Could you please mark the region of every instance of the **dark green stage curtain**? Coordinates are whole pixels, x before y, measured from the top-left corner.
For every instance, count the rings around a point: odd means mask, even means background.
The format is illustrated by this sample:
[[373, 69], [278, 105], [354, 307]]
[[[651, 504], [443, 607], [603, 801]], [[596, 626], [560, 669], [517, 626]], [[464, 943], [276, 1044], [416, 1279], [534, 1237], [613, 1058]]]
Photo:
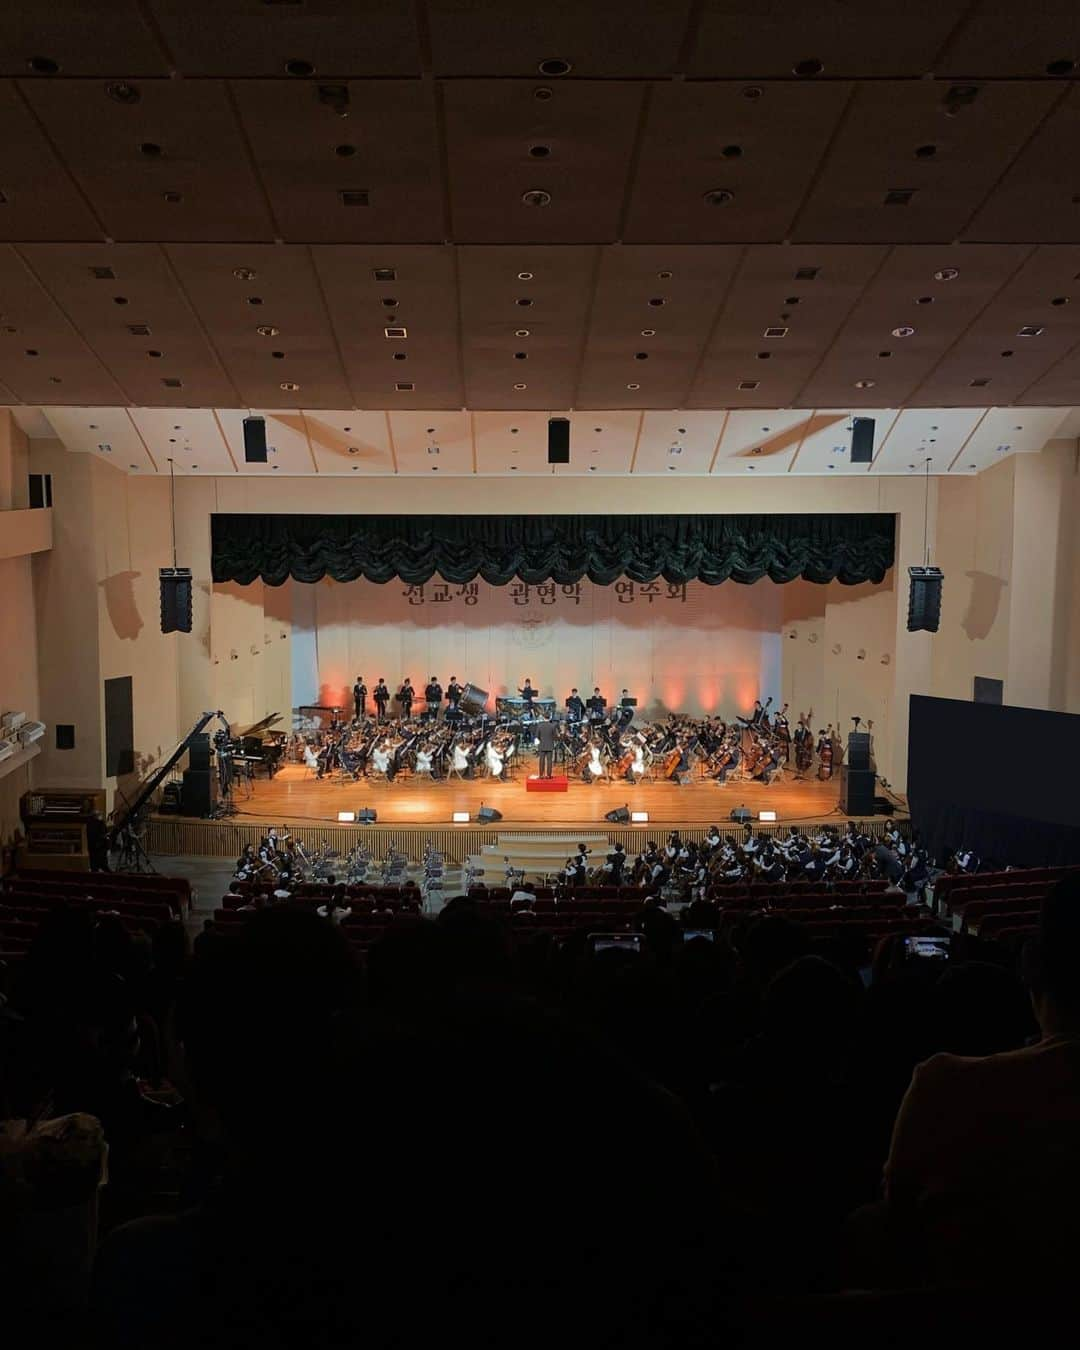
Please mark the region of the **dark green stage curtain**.
[[415, 585], [436, 576], [458, 584], [478, 578], [499, 586], [517, 578], [526, 583], [591, 581], [606, 585], [623, 576], [640, 583], [653, 580], [754, 583], [765, 576], [782, 583], [801, 577], [817, 583], [881, 582], [894, 560], [895, 519], [892, 514], [547, 516], [406, 516], [213, 514], [212, 519], [212, 580], [248, 584], [258, 578], [275, 587], [289, 578], [313, 583], [328, 575], [340, 582], [364, 578], [381, 584], [396, 578]]

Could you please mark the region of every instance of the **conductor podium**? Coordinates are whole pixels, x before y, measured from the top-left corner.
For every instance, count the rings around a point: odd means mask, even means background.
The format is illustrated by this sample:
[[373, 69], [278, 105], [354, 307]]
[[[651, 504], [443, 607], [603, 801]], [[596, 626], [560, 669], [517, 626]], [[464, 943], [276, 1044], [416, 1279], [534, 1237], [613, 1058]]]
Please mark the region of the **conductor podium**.
[[548, 792], [564, 793], [568, 791], [568, 778], [564, 775], [560, 775], [549, 778], [541, 778], [536, 775], [531, 775], [525, 780], [526, 792], [535, 792], [539, 793]]

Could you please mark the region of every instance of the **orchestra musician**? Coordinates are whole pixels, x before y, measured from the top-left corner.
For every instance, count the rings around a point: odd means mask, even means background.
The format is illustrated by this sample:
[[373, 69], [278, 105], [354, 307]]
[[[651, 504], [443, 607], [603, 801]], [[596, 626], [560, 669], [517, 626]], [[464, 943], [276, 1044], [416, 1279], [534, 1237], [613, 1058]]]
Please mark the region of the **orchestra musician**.
[[790, 725], [786, 714], [789, 705], [785, 703], [781, 711], [773, 716], [773, 733], [779, 742], [785, 764], [790, 763], [791, 741]]
[[415, 697], [415, 691], [408, 676], [406, 676], [398, 691], [397, 698], [403, 719], [408, 720], [411, 716], [412, 705]]
[[616, 718], [620, 730], [625, 730], [633, 720], [634, 714], [634, 709], [631, 705], [629, 691], [624, 688], [622, 692]]
[[569, 696], [565, 701], [568, 722], [575, 724], [581, 721], [585, 714], [585, 705], [579, 695], [577, 688], [573, 688]]
[[525, 705], [525, 716], [532, 717], [533, 701], [538, 695], [538, 691], [531, 686], [530, 678], [526, 677], [523, 687], [519, 688], [519, 694], [524, 701]]
[[443, 690], [435, 675], [432, 675], [425, 687], [425, 696], [428, 720], [433, 721], [437, 720], [443, 696]]
[[366, 713], [367, 686], [363, 682], [363, 675], [358, 675], [352, 691], [354, 703], [354, 721], [361, 721]]
[[462, 686], [458, 683], [456, 675], [451, 675], [449, 683], [445, 692], [445, 698], [447, 705], [447, 716], [450, 721], [456, 718], [458, 708], [463, 692]]
[[373, 693], [373, 697], [377, 710], [377, 719], [380, 723], [385, 720], [386, 708], [390, 698], [390, 693], [384, 677], [380, 676]]
[[539, 763], [538, 776], [542, 779], [552, 779], [553, 761], [557, 729], [553, 721], [546, 719], [542, 719], [536, 723], [534, 730], [539, 753]]
[[586, 704], [589, 714], [590, 721], [596, 722], [602, 720], [607, 703], [601, 694], [599, 687], [594, 687], [593, 695], [589, 699]]

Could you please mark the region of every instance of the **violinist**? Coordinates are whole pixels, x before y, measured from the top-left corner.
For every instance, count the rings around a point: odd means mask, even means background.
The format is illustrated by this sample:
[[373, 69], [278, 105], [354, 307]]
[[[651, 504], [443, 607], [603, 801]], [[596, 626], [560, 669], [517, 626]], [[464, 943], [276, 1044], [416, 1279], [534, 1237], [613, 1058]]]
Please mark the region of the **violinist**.
[[398, 691], [397, 698], [401, 713], [401, 717], [407, 721], [411, 716], [412, 705], [415, 697], [415, 691], [408, 676], [406, 676]]
[[443, 690], [435, 675], [431, 675], [424, 692], [427, 709], [427, 717], [429, 721], [437, 720], [443, 696]]
[[373, 697], [377, 710], [377, 719], [380, 723], [385, 720], [386, 708], [390, 698], [390, 693], [384, 677], [380, 676], [373, 693]]
[[362, 675], [358, 675], [352, 691], [354, 703], [354, 721], [361, 721], [366, 713], [366, 699], [368, 691]]
[[567, 712], [567, 720], [572, 724], [576, 724], [582, 720], [585, 714], [585, 705], [579, 695], [577, 688], [573, 688], [569, 697], [564, 701]]

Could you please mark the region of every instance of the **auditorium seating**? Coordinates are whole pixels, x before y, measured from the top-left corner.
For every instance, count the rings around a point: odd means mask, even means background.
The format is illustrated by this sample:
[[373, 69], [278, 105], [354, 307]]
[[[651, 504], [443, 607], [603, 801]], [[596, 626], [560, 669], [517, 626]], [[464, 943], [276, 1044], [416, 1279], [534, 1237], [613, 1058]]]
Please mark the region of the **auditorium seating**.
[[934, 902], [939, 916], [950, 920], [955, 931], [963, 931], [984, 940], [995, 941], [1010, 948], [1020, 945], [1035, 931], [1039, 911], [1046, 892], [1057, 880], [1080, 872], [1080, 868], [1056, 867], [1052, 868], [1018, 869], [1002, 872], [969, 874], [940, 877], [934, 888]]

